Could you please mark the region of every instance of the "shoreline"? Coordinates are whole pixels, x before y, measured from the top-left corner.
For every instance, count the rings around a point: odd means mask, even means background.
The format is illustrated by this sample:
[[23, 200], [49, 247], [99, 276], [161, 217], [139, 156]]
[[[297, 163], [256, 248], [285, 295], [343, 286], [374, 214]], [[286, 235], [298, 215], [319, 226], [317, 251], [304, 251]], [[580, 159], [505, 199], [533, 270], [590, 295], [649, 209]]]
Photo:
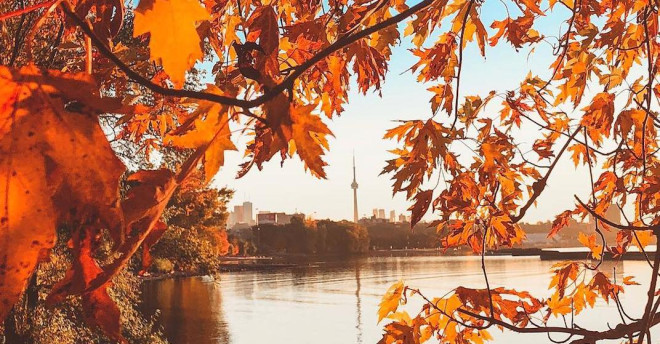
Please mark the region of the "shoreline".
[[[227, 256], [220, 259], [222, 263], [217, 273], [209, 274], [204, 274], [197, 272], [183, 272], [179, 271], [165, 274], [152, 274], [140, 276], [143, 281], [151, 281], [172, 278], [178, 278], [212, 276], [224, 272], [259, 271], [269, 271], [290, 268], [311, 268], [335, 262], [367, 257], [390, 257], [394, 256], [406, 257], [441, 256], [451, 257], [460, 256], [478, 256], [468, 250], [445, 252], [437, 247], [432, 249], [409, 249], [377, 250], [361, 253], [345, 254], [308, 255], [300, 254], [265, 256]], [[516, 248], [485, 252], [486, 256], [495, 257], [537, 257], [541, 260], [590, 260], [590, 252], [579, 248]], [[654, 252], [643, 252], [631, 251], [615, 259], [609, 252], [604, 255], [604, 260], [647, 260], [647, 255]]]

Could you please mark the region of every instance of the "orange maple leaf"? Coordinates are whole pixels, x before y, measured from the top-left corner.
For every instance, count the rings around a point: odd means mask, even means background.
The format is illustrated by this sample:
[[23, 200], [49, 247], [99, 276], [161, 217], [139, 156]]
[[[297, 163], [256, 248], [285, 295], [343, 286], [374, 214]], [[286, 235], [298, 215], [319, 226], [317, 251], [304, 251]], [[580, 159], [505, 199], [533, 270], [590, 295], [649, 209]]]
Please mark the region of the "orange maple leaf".
[[200, 44], [201, 40], [196, 28], [196, 22], [209, 19], [209, 14], [197, 0], [142, 0], [135, 10], [134, 29], [134, 37], [150, 32], [150, 56], [155, 61], [160, 62], [175, 86], [180, 87], [184, 84], [186, 71], [193, 67], [196, 61], [202, 59], [203, 55]]

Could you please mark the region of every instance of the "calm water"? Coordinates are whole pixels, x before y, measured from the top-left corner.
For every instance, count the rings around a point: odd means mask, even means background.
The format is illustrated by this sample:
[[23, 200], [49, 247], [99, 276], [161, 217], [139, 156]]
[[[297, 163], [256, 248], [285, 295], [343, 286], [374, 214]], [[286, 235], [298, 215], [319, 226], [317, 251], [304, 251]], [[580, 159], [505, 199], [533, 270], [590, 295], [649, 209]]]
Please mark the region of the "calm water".
[[[478, 257], [433, 257], [365, 257], [338, 262], [320, 263], [311, 267], [285, 269], [270, 271], [222, 273], [220, 281], [207, 278], [187, 278], [145, 282], [143, 307], [146, 312], [161, 311], [160, 322], [171, 343], [229, 343], [233, 344], [278, 343], [294, 344], [299, 343], [331, 344], [338, 343], [376, 343], [381, 337], [381, 325], [377, 324], [377, 311], [380, 298], [390, 285], [401, 278], [409, 285], [419, 288], [429, 296], [439, 296], [459, 285], [478, 288], [484, 287]], [[506, 286], [529, 290], [538, 296], [548, 296], [549, 269], [553, 262], [541, 261], [535, 257], [489, 257], [486, 262], [492, 286]], [[621, 299], [629, 315], [638, 316], [642, 314], [650, 269], [646, 262], [628, 261], [616, 263], [606, 262], [602, 268], [611, 273], [615, 267], [618, 281], [625, 275], [638, 274], [636, 280], [644, 285], [629, 287]], [[583, 327], [606, 330], [609, 322], [613, 326], [620, 321], [614, 305], [602, 302], [596, 304], [596, 309], [586, 311], [586, 316], [577, 316], [576, 323]], [[492, 329], [496, 343], [552, 343], [545, 335], [513, 335]], [[410, 312], [418, 309], [421, 304], [410, 301], [406, 309]], [[660, 338], [660, 333], [654, 332], [654, 343]], [[556, 335], [553, 339], [560, 340], [562, 336]]]

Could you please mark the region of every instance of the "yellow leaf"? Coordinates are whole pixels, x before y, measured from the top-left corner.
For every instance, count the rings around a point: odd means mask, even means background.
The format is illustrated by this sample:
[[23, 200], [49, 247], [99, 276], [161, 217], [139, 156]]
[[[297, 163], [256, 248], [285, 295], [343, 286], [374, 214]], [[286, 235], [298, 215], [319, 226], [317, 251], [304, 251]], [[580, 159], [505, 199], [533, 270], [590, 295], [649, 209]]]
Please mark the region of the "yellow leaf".
[[567, 314], [571, 312], [571, 299], [567, 297], [560, 297], [558, 293], [554, 293], [551, 298], [546, 302], [551, 311], [554, 316], [562, 315]]
[[378, 313], [378, 322], [380, 322], [383, 318], [387, 317], [391, 313], [396, 312], [401, 299], [404, 288], [404, 285], [403, 281], [399, 281], [392, 285], [383, 297], [380, 303]]
[[651, 230], [647, 230], [649, 231], [635, 231], [634, 234], [635, 237], [632, 241], [633, 244], [638, 247], [641, 251], [649, 245], [653, 237], [653, 234]]
[[142, 0], [135, 10], [134, 29], [134, 37], [150, 32], [150, 57], [155, 61], [160, 62], [176, 87], [181, 87], [185, 80], [185, 72], [194, 66], [196, 60], [201, 60], [203, 55], [200, 45], [200, 38], [196, 28], [196, 22], [209, 19], [209, 15], [197, 0]]
[[583, 245], [591, 250], [591, 254], [593, 258], [597, 260], [601, 258], [602, 250], [602, 245], [596, 243], [596, 234], [592, 234], [588, 236], [580, 231], [578, 238], [579, 242], [583, 244]]

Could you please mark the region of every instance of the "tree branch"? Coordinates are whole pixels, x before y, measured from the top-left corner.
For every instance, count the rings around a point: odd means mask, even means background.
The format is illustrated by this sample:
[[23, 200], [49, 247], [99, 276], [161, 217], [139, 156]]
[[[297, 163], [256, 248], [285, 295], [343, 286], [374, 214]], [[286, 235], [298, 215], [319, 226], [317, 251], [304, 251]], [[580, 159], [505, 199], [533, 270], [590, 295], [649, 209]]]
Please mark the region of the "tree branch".
[[461, 75], [463, 59], [463, 45], [467, 19], [470, 14], [470, 10], [474, 3], [474, 0], [471, 0], [467, 6], [466, 12], [463, 19], [462, 24], [460, 35], [459, 44], [458, 69], [456, 79], [456, 85], [455, 98], [454, 109], [455, 115], [451, 128], [452, 131], [454, 129], [458, 119], [458, 109], [459, 101], [460, 83]]
[[55, 3], [55, 2], [59, 0], [51, 0], [53, 1], [48, 1], [43, 3], [37, 4], [30, 6], [22, 8], [22, 9], [10, 12], [0, 15], [0, 21], [3, 21], [20, 15], [24, 15], [30, 12], [41, 8], [48, 7]]
[[272, 99], [293, 85], [294, 81], [310, 68], [335, 52], [361, 39], [390, 26], [398, 23], [431, 5], [436, 0], [424, 0], [404, 11], [379, 23], [351, 35], [343, 37], [327, 47], [299, 66], [287, 77], [281, 82], [260, 96], [250, 100], [234, 98], [210, 93], [181, 89], [167, 88], [154, 83], [134, 71], [124, 63], [95, 35], [90, 27], [80, 18], [74, 12], [68, 3], [63, 2], [61, 6], [63, 10], [84, 33], [89, 37], [100, 52], [114, 63], [131, 79], [154, 92], [167, 96], [192, 98], [193, 99], [206, 100], [226, 105], [248, 108], [257, 107]]

